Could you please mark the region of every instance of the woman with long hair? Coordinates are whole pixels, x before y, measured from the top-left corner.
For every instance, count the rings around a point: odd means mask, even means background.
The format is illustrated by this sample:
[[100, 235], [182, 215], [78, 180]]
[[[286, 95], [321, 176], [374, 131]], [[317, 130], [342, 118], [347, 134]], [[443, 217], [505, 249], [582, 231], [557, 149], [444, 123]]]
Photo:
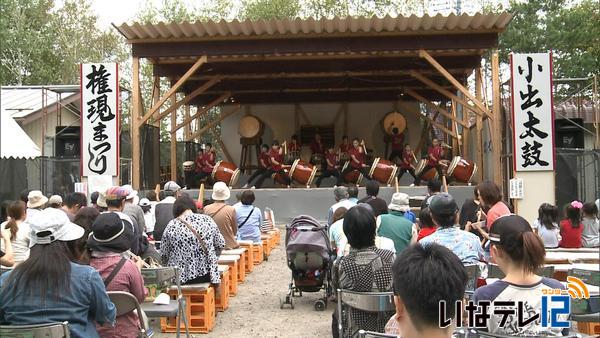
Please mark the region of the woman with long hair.
[[67, 243], [83, 237], [84, 229], [70, 221], [65, 213], [57, 209], [49, 208], [32, 215], [30, 221], [32, 245], [29, 258], [11, 271], [0, 276], [0, 324], [24, 325], [67, 321], [72, 337], [98, 337], [95, 325], [107, 323], [114, 325], [116, 313], [115, 307], [108, 297], [101, 277], [92, 267], [75, 263], [76, 257]]
[[583, 208], [583, 204], [579, 201], [573, 201], [565, 207], [565, 219], [560, 222], [560, 234], [562, 237], [559, 246], [563, 248], [578, 248], [582, 247], [582, 234], [584, 228], [581, 223], [581, 209]]
[[[7, 209], [8, 221], [4, 223], [0, 226], [0, 229], [4, 229], [9, 230], [11, 235], [10, 238], [13, 250], [14, 262], [14, 267], [28, 258], [30, 249], [29, 250], [30, 236], [30, 227], [25, 221], [27, 216], [25, 203], [21, 201], [13, 201], [8, 204]], [[2, 245], [0, 245], [0, 249], [4, 249]]]
[[543, 203], [538, 210], [538, 218], [534, 221], [532, 226], [534, 230], [541, 238], [544, 244], [545, 248], [557, 248], [561, 239], [560, 230], [558, 223], [558, 208], [548, 203]]
[[583, 215], [582, 223], [584, 228], [582, 235], [582, 243], [584, 247], [596, 247], [600, 246], [600, 222], [598, 218], [598, 208], [595, 203], [589, 202], [584, 204], [582, 209]]

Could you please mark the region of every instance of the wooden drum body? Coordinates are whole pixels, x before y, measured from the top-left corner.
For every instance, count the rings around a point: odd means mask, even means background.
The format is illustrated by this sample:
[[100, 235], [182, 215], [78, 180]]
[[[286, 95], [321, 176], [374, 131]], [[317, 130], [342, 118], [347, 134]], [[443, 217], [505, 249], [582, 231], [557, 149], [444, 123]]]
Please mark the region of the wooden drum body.
[[391, 185], [397, 173], [398, 167], [391, 162], [381, 158], [375, 158], [371, 167], [369, 174], [371, 178], [377, 181], [382, 184]]
[[[436, 169], [435, 168], [430, 168], [427, 172], [426, 171], [420, 179], [429, 180], [439, 177]], [[417, 164], [416, 168], [415, 169], [415, 173], [417, 177], [420, 175], [425, 168], [427, 164], [428, 160], [426, 159], [421, 159]]]
[[311, 185], [317, 172], [317, 167], [300, 159], [296, 159], [290, 169], [289, 174], [290, 178], [295, 181], [308, 187]]
[[218, 161], [215, 165], [211, 177], [216, 182], [221, 181], [230, 186], [234, 186], [239, 178], [240, 171], [235, 164], [228, 162], [222, 161]]
[[[282, 185], [286, 185], [287, 183], [284, 176], [278, 172], [272, 175], [273, 180], [277, 183], [281, 184]], [[284, 165], [282, 166], [283, 170], [288, 177], [290, 176], [290, 172], [291, 166], [289, 165]]]
[[398, 128], [399, 134], [405, 130], [407, 123], [405, 117], [400, 113], [395, 111], [389, 113], [383, 118], [382, 122], [382, 126], [385, 132], [390, 135], [393, 135], [392, 131], [393, 127]]
[[[358, 171], [359, 170], [353, 170], [342, 177], [343, 181], [347, 182], [348, 183], [353, 183], [358, 185], [363, 179], [363, 174]], [[342, 168], [342, 172], [349, 166], [350, 162], [346, 162]]]
[[448, 177], [453, 177], [456, 181], [464, 183], [470, 183], [473, 178], [477, 172], [477, 166], [475, 163], [465, 159], [459, 156], [455, 156], [450, 164], [448, 168]]
[[263, 131], [263, 124], [261, 120], [255, 116], [251, 115], [247, 115], [242, 117], [239, 123], [238, 131], [239, 135], [243, 138], [253, 138], [262, 135]]

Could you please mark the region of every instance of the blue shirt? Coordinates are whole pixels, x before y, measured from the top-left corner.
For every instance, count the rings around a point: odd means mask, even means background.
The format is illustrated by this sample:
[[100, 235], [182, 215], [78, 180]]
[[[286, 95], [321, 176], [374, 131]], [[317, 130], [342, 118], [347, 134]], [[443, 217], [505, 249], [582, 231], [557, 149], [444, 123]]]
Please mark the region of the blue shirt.
[[70, 290], [57, 295], [51, 290], [47, 291], [45, 301], [41, 303], [41, 297], [38, 290], [26, 290], [33, 292], [27, 295], [21, 286], [14, 295], [12, 286], [6, 284], [6, 280], [12, 272], [3, 273], [0, 277], [0, 324], [21, 325], [26, 325], [68, 321], [70, 332], [73, 337], [99, 337], [95, 327], [95, 323], [110, 325], [115, 323], [116, 310], [114, 304], [110, 301], [99, 273], [93, 267], [71, 263]]
[[412, 222], [412, 223], [416, 223], [416, 215], [411, 211], [407, 211], [403, 213], [405, 218], [406, 218]]
[[423, 246], [433, 243], [439, 244], [446, 247], [458, 256], [463, 264], [476, 264], [479, 260], [479, 259], [484, 257], [482, 247], [479, 238], [472, 233], [464, 231], [456, 227], [450, 227], [444, 228], [440, 227], [432, 234], [422, 239], [419, 243]]
[[[237, 240], [251, 240], [256, 243], [261, 242], [261, 235], [260, 226], [262, 223], [262, 213], [260, 209], [251, 205], [245, 205], [241, 204], [235, 207], [237, 224], [238, 225]], [[240, 226], [248, 216], [252, 211], [252, 213], [244, 225], [240, 227]]]

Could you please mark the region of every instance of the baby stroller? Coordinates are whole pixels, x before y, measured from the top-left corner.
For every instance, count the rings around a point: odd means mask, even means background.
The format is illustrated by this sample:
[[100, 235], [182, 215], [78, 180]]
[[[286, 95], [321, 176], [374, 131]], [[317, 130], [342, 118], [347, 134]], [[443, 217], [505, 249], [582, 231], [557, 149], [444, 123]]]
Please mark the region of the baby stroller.
[[325, 289], [325, 296], [316, 301], [314, 306], [317, 311], [323, 311], [327, 306], [328, 297], [332, 295], [332, 288], [331, 284], [332, 278], [331, 272], [332, 264], [332, 252], [328, 235], [327, 226], [323, 226], [311, 216], [298, 216], [286, 228], [286, 257], [288, 266], [292, 272], [292, 278], [288, 292], [284, 299], [280, 299], [280, 308], [283, 309], [285, 305], [289, 305], [292, 310], [294, 308], [293, 301], [293, 297], [301, 297], [303, 292], [318, 292]]

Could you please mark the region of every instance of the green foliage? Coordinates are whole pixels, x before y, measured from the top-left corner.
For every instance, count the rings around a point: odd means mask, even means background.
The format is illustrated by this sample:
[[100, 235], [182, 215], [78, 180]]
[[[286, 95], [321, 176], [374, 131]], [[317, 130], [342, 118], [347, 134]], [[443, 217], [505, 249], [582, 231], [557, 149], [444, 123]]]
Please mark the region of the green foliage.
[[242, 16], [246, 19], [252, 20], [265, 19], [276, 19], [293, 18], [298, 17], [301, 9], [300, 4], [298, 0], [245, 0], [243, 4]]

